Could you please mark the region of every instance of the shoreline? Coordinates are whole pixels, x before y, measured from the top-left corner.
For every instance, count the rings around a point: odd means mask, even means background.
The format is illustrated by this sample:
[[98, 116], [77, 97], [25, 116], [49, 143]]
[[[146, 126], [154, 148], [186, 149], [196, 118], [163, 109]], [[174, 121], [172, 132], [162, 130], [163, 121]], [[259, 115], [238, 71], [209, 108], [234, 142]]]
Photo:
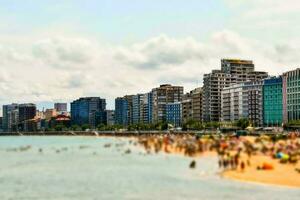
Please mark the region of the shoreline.
[[[290, 187], [300, 189], [300, 173], [295, 170], [300, 168], [300, 162], [294, 164], [290, 163], [280, 163], [280, 160], [272, 158], [271, 154], [265, 154], [258, 152], [250, 156], [245, 152], [241, 152], [239, 159], [239, 165], [235, 167], [228, 165], [225, 167], [219, 163], [220, 171], [219, 176], [223, 178], [228, 179], [245, 182], [257, 183], [271, 185]], [[213, 156], [219, 158], [219, 162], [225, 158], [217, 153], [216, 149], [210, 149], [209, 144], [210, 144], [209, 140], [202, 140], [201, 144], [203, 149], [198, 149], [201, 145], [197, 147], [198, 140], [194, 140], [190, 138], [181, 138], [176, 136], [169, 141], [166, 137], [162, 138], [153, 137], [149, 139], [145, 138], [140, 141], [140, 144], [145, 146], [146, 151], [163, 152], [167, 154], [174, 154], [188, 157], [196, 159], [200, 157]], [[240, 139], [246, 141], [254, 144], [256, 138], [247, 136]], [[233, 149], [228, 151], [229, 157], [236, 155], [237, 151]], [[263, 168], [267, 165], [271, 166], [271, 169]], [[245, 163], [242, 171], [241, 163]], [[226, 159], [228, 159], [228, 155], [224, 155]]]
[[[242, 153], [240, 160], [245, 162], [249, 160], [251, 161], [247, 164], [244, 170], [241, 170], [239, 166], [235, 169], [230, 169], [226, 168], [221, 170], [218, 174], [221, 178], [237, 181], [258, 184], [287, 187], [291, 188], [300, 189], [300, 173], [295, 170], [300, 168], [300, 162], [294, 164], [288, 163], [284, 164], [280, 163], [278, 159], [274, 159], [269, 155], [260, 154], [252, 155], [250, 159], [245, 153]], [[164, 136], [164, 132], [157, 132], [157, 135], [148, 137], [146, 133], [139, 135], [133, 132], [113, 133], [106, 132], [97, 135], [95, 132], [76, 132], [79, 134], [57, 134], [57, 132], [50, 132], [53, 134], [41, 134], [41, 133], [18, 135], [14, 134], [4, 135], [0, 136], [70, 136], [93, 137], [97, 138], [104, 137], [115, 137], [134, 138], [143, 148], [143, 144], [146, 151], [159, 153], [160, 152], [187, 157], [194, 159], [201, 157], [219, 157], [218, 153], [214, 150], [210, 150], [206, 147], [201, 151], [196, 151], [191, 154], [187, 151], [187, 147], [178, 145], [181, 142], [179, 138], [185, 136], [176, 136], [178, 140], [171, 143], [163, 140]], [[258, 170], [257, 168], [265, 163], [267, 163], [273, 166], [273, 170]], [[255, 137], [245, 137], [244, 139], [251, 141]], [[158, 148], [157, 145], [159, 140], [160, 145]], [[146, 138], [147, 144], [144, 143]], [[230, 152], [235, 154], [235, 151]], [[148, 139], [152, 137], [152, 139]]]
[[[225, 179], [230, 180], [249, 183], [254, 184], [260, 184], [268, 186], [272, 186], [285, 187], [296, 189], [300, 189], [300, 174], [292, 169], [296, 167], [300, 167], [300, 163], [294, 166], [290, 164], [281, 164], [277, 161], [267, 156], [260, 155], [251, 157], [251, 162], [253, 163], [251, 167], [248, 166], [243, 172], [239, 170], [224, 170], [217, 174], [221, 177]], [[185, 157], [189, 157], [193, 159], [207, 157], [218, 157], [217, 153], [213, 151], [210, 151], [197, 154], [193, 156], [187, 156], [182, 152], [177, 151], [173, 149], [169, 149], [169, 152], [161, 151], [165, 154], [171, 154]], [[267, 171], [263, 170], [257, 171], [255, 164], [261, 165], [265, 161], [270, 162], [274, 165], [274, 170]], [[283, 176], [280, 172], [288, 173]], [[266, 173], [269, 173], [268, 176], [265, 176]], [[297, 180], [297, 175], [299, 177]]]
[[0, 137], [3, 136], [124, 136], [122, 137], [131, 136], [135, 136], [156, 135], [174, 134], [183, 135], [195, 134], [195, 132], [191, 131], [172, 132], [168, 131], [48, 131], [44, 132], [0, 132]]
[[[277, 161], [267, 156], [260, 155], [251, 157], [252, 165], [247, 167], [243, 172], [239, 170], [224, 170], [217, 174], [222, 178], [224, 178], [228, 180], [232, 180], [236, 181], [256, 184], [260, 184], [272, 186], [287, 187], [289, 188], [300, 189], [300, 174], [292, 169], [296, 167], [300, 167], [300, 163], [294, 166], [290, 164], [281, 164]], [[218, 157], [218, 154], [216, 152], [212, 151], [200, 153], [193, 156], [186, 156], [183, 152], [179, 152], [173, 149], [168, 152], [162, 152], [168, 154], [180, 155], [181, 156], [193, 158], [212, 157]], [[265, 170], [261, 170], [259, 171], [256, 169], [257, 165], [261, 165], [265, 162], [271, 163], [274, 165], [274, 169], [269, 171]], [[284, 175], [280, 173], [285, 173]], [[299, 176], [299, 178], [296, 177]]]

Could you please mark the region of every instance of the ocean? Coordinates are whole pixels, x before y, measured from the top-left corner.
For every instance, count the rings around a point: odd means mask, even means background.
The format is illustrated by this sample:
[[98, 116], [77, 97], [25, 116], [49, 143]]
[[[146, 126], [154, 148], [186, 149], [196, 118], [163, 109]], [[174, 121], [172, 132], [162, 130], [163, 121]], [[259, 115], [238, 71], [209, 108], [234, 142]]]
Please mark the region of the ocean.
[[133, 139], [125, 138], [66, 136], [2, 136], [0, 140], [0, 200], [100, 200], [104, 199], [111, 200], [134, 199], [139, 200], [143, 199], [176, 200], [191, 199], [218, 200], [222, 199], [227, 200], [237, 199], [248, 200], [256, 200], [275, 199], [299, 200], [300, 190], [292, 188], [234, 181], [221, 178], [218, 174], [217, 158], [211, 157], [196, 158], [197, 165], [195, 169], [190, 169], [189, 164], [194, 159], [176, 155], [171, 155], [163, 153], [157, 154], [146, 154], [142, 148], [134, 144]]

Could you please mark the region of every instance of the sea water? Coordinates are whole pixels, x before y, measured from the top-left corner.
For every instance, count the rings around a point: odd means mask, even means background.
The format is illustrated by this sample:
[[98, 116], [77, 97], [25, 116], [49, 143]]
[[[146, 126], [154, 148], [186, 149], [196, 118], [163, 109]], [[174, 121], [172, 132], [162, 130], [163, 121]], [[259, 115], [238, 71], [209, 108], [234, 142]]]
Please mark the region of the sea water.
[[189, 163], [193, 159], [177, 155], [159, 154], [146, 154], [142, 148], [134, 144], [134, 139], [124, 138], [94, 137], [42, 137], [37, 136], [11, 137], [0, 137], [0, 200], [77, 200], [106, 199], [110, 200], [131, 199], [142, 200], [140, 199], [180, 200], [184, 199], [227, 200], [235, 199], [252, 200], [278, 199], [299, 200], [300, 190], [292, 188], [234, 181], [221, 178], [218, 174], [217, 160], [213, 157], [196, 158], [196, 169], [189, 169]]

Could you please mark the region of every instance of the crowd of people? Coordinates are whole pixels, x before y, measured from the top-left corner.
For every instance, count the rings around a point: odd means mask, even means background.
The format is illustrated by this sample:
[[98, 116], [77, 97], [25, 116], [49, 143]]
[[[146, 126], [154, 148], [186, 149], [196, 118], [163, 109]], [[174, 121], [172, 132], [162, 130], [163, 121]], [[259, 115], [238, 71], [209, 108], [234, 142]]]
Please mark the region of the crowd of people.
[[[199, 136], [191, 134], [183, 135], [170, 134], [160, 135], [147, 135], [139, 137], [139, 143], [145, 148], [148, 153], [155, 152], [157, 153], [161, 151], [168, 153], [180, 153], [192, 157], [203, 154], [210, 153], [215, 153], [218, 157], [218, 163], [220, 168], [224, 170], [237, 170], [244, 171], [249, 166], [251, 166], [251, 160], [252, 156], [259, 155], [268, 156], [278, 160], [283, 164], [296, 164], [300, 159], [300, 140], [299, 135], [291, 133], [292, 134], [283, 135], [265, 136], [249, 137], [245, 136], [241, 137], [234, 135], [231, 136], [227, 135], [215, 135]], [[274, 168], [270, 163], [265, 162], [258, 166], [254, 166], [259, 170], [270, 170]]]

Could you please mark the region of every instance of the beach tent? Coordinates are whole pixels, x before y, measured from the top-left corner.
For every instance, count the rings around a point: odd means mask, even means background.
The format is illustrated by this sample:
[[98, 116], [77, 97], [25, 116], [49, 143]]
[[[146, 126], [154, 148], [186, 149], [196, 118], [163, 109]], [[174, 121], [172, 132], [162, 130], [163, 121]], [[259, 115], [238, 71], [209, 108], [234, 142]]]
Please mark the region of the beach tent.
[[262, 169], [265, 170], [273, 170], [274, 168], [272, 164], [268, 163], [263, 163], [263, 165]]

